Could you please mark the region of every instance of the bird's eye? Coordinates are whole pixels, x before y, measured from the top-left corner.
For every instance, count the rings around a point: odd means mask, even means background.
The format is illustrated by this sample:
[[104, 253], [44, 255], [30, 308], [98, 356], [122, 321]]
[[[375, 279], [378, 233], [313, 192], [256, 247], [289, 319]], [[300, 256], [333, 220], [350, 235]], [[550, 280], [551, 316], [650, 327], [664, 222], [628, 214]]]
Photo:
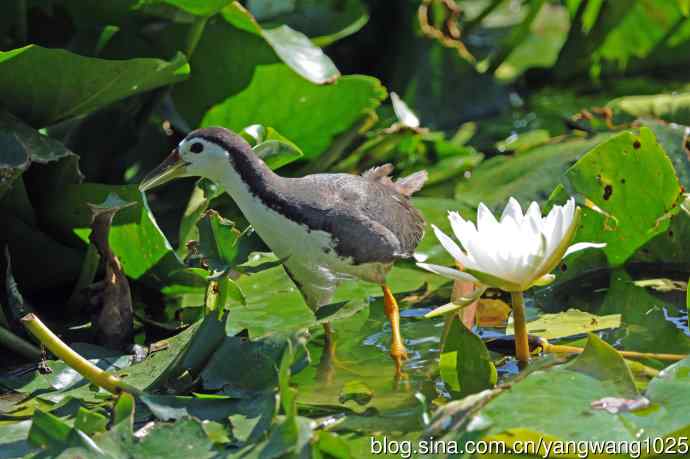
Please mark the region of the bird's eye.
[[190, 146], [190, 150], [191, 152], [196, 154], [201, 153], [204, 149], [204, 148], [203, 144], [199, 142], [195, 142]]

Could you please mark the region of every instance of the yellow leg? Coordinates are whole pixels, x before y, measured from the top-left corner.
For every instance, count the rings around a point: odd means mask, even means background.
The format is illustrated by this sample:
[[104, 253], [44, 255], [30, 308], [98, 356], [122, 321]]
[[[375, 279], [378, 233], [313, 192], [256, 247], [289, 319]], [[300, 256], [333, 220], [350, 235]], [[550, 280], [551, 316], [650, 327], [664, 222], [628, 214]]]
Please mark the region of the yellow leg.
[[400, 322], [399, 309], [396, 301], [390, 289], [384, 284], [382, 288], [384, 296], [384, 311], [391, 325], [392, 333], [391, 345], [390, 350], [390, 354], [396, 365], [396, 373], [398, 376], [402, 375], [402, 362], [408, 358], [408, 357], [402, 338], [400, 330]]

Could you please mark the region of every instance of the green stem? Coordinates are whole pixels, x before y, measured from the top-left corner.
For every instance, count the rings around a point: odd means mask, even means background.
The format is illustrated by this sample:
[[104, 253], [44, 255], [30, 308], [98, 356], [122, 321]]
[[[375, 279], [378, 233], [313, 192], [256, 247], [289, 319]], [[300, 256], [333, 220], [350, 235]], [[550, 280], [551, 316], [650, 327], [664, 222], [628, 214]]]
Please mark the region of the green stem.
[[136, 388], [131, 386], [115, 376], [100, 369], [87, 360], [82, 357], [65, 343], [56, 335], [34, 314], [28, 314], [21, 319], [23, 324], [49, 351], [62, 360], [69, 366], [80, 374], [90, 382], [112, 393], [117, 394], [124, 391], [136, 395], [140, 395], [141, 391]]
[[529, 360], [530, 355], [526, 323], [523, 292], [511, 292], [512, 307], [515, 336], [516, 355], [517, 359], [520, 363], [526, 364]]
[[[663, 361], [675, 362], [680, 361], [688, 357], [687, 355], [677, 354], [651, 353], [647, 353], [632, 351], [618, 351], [617, 349], [618, 354], [625, 358], [634, 359], [653, 359]], [[579, 347], [562, 345], [553, 345], [542, 339], [542, 348], [544, 352], [551, 353], [581, 353], [585, 350]]]
[[454, 320], [457, 316], [457, 312], [455, 312], [444, 315], [444, 325], [442, 333], [441, 341], [441, 345], [440, 347], [442, 353], [444, 350], [449, 333]]
[[41, 350], [29, 342], [14, 334], [2, 326], [0, 324], [0, 344], [33, 361], [39, 361], [42, 356]]
[[205, 26], [208, 21], [209, 17], [204, 16], [196, 18], [187, 34], [184, 52], [188, 60], [190, 60], [204, 32]]

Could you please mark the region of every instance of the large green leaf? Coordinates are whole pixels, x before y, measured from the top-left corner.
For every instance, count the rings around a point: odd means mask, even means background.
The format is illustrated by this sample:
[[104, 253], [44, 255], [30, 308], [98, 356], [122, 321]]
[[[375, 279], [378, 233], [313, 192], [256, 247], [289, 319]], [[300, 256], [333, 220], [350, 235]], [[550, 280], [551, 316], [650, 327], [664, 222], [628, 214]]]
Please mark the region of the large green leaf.
[[448, 388], [458, 397], [466, 396], [493, 387], [497, 379], [497, 373], [489, 353], [482, 339], [470, 330], [455, 317], [448, 333], [444, 347], [441, 352], [439, 366], [441, 375]]
[[[169, 62], [157, 59], [108, 60], [80, 56], [62, 49], [48, 49], [33, 44], [22, 48], [0, 53], [0, 98], [9, 111], [36, 126], [44, 126], [87, 113], [126, 97], [185, 79], [189, 73], [189, 66], [183, 55], [179, 54]], [[40, 68], [51, 71], [36, 71]]]
[[[228, 20], [219, 20], [208, 24], [192, 58], [195, 74], [186, 82], [176, 86], [173, 95], [178, 108], [192, 125], [222, 125], [238, 132], [246, 126], [258, 123], [274, 128], [301, 148], [307, 157], [313, 157], [327, 148], [334, 136], [346, 130], [358, 120], [376, 107], [385, 96], [385, 91], [376, 79], [362, 76], [349, 76], [337, 78], [331, 84], [319, 85], [306, 80], [284, 62], [285, 56], [275, 50], [265, 38], [257, 31], [258, 27], [250, 16], [233, 6], [231, 13], [223, 12]], [[183, 38], [184, 27], [178, 25], [162, 38], [169, 48], [176, 49]], [[301, 51], [289, 50], [285, 52], [304, 52], [306, 48]]]
[[601, 211], [588, 208], [583, 209], [581, 230], [577, 234], [577, 239], [608, 243], [604, 250], [610, 263], [615, 266], [621, 265], [645, 243], [669, 227], [670, 213], [676, 205], [681, 189], [670, 160], [658, 143], [652, 131], [643, 127], [638, 135], [628, 132], [621, 133], [596, 147], [578, 161], [566, 174], [575, 191], [582, 194], [597, 206]]

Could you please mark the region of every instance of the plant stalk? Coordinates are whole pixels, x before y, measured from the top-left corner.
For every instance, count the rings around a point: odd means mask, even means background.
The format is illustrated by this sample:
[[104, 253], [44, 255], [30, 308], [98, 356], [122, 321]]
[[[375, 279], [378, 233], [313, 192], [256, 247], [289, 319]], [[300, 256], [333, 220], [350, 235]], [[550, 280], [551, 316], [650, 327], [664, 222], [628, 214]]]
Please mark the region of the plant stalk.
[[522, 292], [511, 292], [512, 307], [515, 336], [516, 356], [519, 363], [526, 364], [529, 360], [530, 353], [529, 348], [528, 337], [525, 314], [524, 299]]
[[118, 394], [124, 391], [136, 395], [140, 395], [142, 391], [129, 385], [117, 377], [100, 369], [81, 356], [65, 343], [56, 335], [34, 314], [29, 313], [21, 319], [22, 324], [53, 354], [62, 360], [69, 366], [80, 374], [90, 382], [114, 394]]
[[[653, 359], [662, 361], [675, 362], [682, 360], [688, 357], [687, 355], [675, 354], [653, 353], [647, 353], [632, 351], [623, 351], [617, 350], [618, 354], [625, 358], [634, 359]], [[582, 353], [584, 349], [579, 347], [562, 345], [554, 345], [549, 343], [545, 340], [542, 340], [542, 348], [544, 352], [551, 353], [564, 353], [568, 354], [575, 353]]]
[[188, 60], [190, 60], [202, 36], [207, 22], [208, 22], [209, 16], [204, 16], [196, 18], [187, 34], [186, 39], [185, 45], [184, 52]]

